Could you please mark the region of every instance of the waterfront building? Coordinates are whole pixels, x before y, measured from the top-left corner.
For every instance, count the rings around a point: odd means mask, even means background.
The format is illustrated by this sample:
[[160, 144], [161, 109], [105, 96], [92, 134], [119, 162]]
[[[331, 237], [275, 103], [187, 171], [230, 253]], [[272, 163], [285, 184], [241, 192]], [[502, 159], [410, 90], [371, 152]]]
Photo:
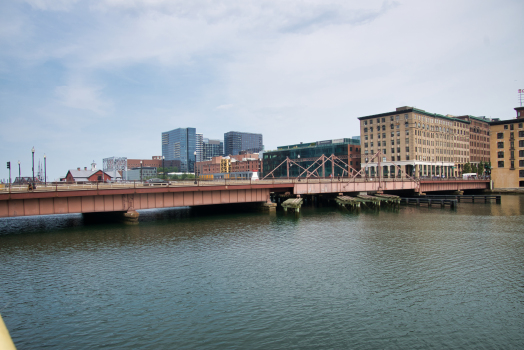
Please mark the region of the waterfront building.
[[491, 119], [484, 117], [476, 117], [469, 115], [455, 117], [459, 119], [470, 121], [469, 141], [470, 139], [469, 147], [470, 163], [478, 166], [480, 162], [487, 163], [490, 161], [490, 125]]
[[[347, 176], [352, 173], [359, 172], [361, 165], [361, 152], [360, 137], [356, 137], [312, 142], [277, 147], [277, 150], [264, 152], [262, 160], [262, 178], [275, 169], [272, 175], [276, 177], [287, 177], [287, 166], [282, 166], [276, 169], [280, 164], [288, 158], [298, 163], [304, 168], [308, 168], [316, 160], [323, 155], [327, 157], [334, 155], [342, 160], [349, 165], [349, 170], [344, 170], [330, 162], [326, 162], [318, 173], [320, 177], [337, 176]], [[289, 169], [289, 177], [296, 177], [304, 171], [297, 166], [291, 165]]]
[[494, 188], [511, 188], [524, 187], [524, 107], [516, 107], [517, 118], [509, 120], [495, 120], [490, 123], [491, 143], [491, 176]]
[[148, 179], [157, 177], [157, 168], [155, 167], [141, 166], [143, 167], [138, 167], [123, 171], [122, 175], [125, 180], [131, 181], [135, 181], [146, 180]]
[[224, 155], [237, 155], [241, 153], [239, 152], [246, 151], [249, 153], [257, 153], [263, 150], [263, 138], [262, 134], [248, 133], [235, 131], [231, 131], [224, 134]]
[[214, 157], [210, 160], [196, 163], [197, 175], [204, 179], [212, 179], [229, 178], [250, 178], [255, 173], [259, 173], [261, 169], [261, 161], [258, 154], [252, 154], [234, 155], [225, 157], [221, 156]]
[[126, 171], [135, 168], [139, 168], [142, 164], [142, 167], [152, 167], [159, 168], [164, 165], [166, 168], [175, 167], [180, 170], [180, 160], [163, 160], [161, 156], [153, 156], [152, 159], [127, 159], [127, 164]]
[[198, 162], [204, 160], [204, 147], [203, 145], [204, 141], [203, 134], [199, 133], [196, 133], [196, 146], [195, 144], [196, 152], [196, 161]]
[[194, 170], [196, 146], [196, 128], [188, 128], [180, 128], [165, 132], [162, 133], [162, 156], [164, 156], [166, 161], [169, 160], [180, 160], [180, 172], [193, 172]]
[[[384, 177], [403, 177], [407, 174], [418, 177], [425, 176], [441, 176], [448, 177], [461, 175], [464, 164], [470, 163], [470, 130], [471, 120], [459, 119], [451, 115], [444, 115], [427, 112], [421, 109], [407, 106], [398, 108], [394, 111], [359, 118], [362, 143], [361, 155], [368, 176], [377, 176], [377, 168], [380, 160]], [[380, 151], [380, 158], [372, 158]]]
[[222, 156], [224, 155], [224, 145], [222, 141], [217, 139], [212, 139], [204, 138], [203, 141], [203, 150], [204, 156], [202, 160], [203, 161], [207, 161], [212, 159], [213, 157]]
[[70, 169], [64, 178], [61, 178], [61, 181], [65, 181], [71, 183], [101, 182], [105, 182], [114, 179], [111, 175], [105, 172], [101, 169], [97, 169], [95, 163], [92, 163], [90, 170], [85, 166], [83, 170], [79, 167], [76, 169]]

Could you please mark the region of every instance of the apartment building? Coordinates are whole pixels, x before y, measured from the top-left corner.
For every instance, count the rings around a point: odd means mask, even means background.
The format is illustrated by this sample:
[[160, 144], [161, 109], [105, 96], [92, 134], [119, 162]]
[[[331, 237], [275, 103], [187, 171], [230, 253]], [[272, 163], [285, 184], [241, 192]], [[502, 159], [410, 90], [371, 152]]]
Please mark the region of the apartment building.
[[481, 162], [486, 163], [490, 161], [490, 125], [491, 119], [484, 117], [476, 117], [468, 115], [455, 117], [459, 119], [470, 121], [470, 142], [469, 146], [470, 160], [471, 164], [478, 164]]

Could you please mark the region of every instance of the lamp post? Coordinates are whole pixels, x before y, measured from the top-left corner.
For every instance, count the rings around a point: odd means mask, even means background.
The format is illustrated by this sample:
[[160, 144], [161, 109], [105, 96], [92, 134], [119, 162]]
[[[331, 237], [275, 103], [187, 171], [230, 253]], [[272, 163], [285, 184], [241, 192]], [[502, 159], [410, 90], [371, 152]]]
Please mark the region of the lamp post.
[[32, 186], [34, 189], [34, 157], [35, 149], [33, 145], [32, 152], [32, 179], [31, 184], [32, 182]]
[[197, 153], [195, 150], [194, 154], [195, 158], [194, 159], [194, 173], [195, 179], [194, 184], [197, 184], [196, 171], [196, 157]]
[[165, 171], [165, 167], [164, 163], [165, 159], [165, 156], [162, 156], [162, 161], [163, 175], [164, 181], [166, 177]]
[[140, 180], [142, 183], [143, 179], [143, 163], [141, 159], [140, 164]]
[[47, 186], [47, 183], [46, 178], [47, 180], [46, 173], [46, 156], [44, 152], [44, 178], [45, 186]]
[[19, 169], [19, 174], [18, 181], [20, 184], [21, 180], [21, 170], [20, 163], [21, 165], [20, 161], [18, 161]]

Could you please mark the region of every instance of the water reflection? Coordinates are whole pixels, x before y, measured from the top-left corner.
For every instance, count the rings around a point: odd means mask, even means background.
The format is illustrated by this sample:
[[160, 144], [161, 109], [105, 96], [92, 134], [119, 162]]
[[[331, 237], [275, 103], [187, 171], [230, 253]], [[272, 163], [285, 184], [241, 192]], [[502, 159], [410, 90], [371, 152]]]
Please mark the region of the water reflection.
[[225, 348], [275, 349], [300, 348], [459, 348], [496, 347], [518, 348], [523, 344], [524, 284], [524, 241], [521, 196], [504, 196], [502, 203], [460, 203], [458, 209], [414, 207], [375, 211], [345, 212], [333, 207], [304, 207], [300, 214], [229, 213], [207, 214], [189, 209], [141, 211], [141, 223], [137, 226], [108, 223], [86, 226], [81, 215], [6, 219], [0, 220], [0, 310], [19, 349], [53, 348]]

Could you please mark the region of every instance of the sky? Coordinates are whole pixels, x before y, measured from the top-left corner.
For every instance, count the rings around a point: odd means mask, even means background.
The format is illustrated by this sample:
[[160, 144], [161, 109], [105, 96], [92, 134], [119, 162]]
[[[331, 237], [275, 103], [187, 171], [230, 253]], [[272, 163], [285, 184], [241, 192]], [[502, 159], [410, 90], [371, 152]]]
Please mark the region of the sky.
[[204, 137], [222, 139], [225, 131], [262, 132], [266, 151], [282, 145], [359, 136], [358, 117], [392, 111], [401, 106], [413, 106], [432, 113], [482, 116], [505, 119], [515, 118], [519, 89], [524, 88], [524, 2], [520, 0], [400, 0], [396, 1], [276, 0], [90, 0], [2, 0], [0, 5], [0, 180], [9, 178], [6, 162], [11, 161], [13, 178], [18, 175], [18, 160], [23, 176], [31, 176], [31, 148], [35, 147], [35, 166], [47, 156], [47, 173], [49, 182], [64, 176], [69, 169], [88, 166], [94, 161], [102, 168], [102, 159], [107, 157], [150, 158], [161, 153], [161, 133], [180, 127], [195, 127]]

